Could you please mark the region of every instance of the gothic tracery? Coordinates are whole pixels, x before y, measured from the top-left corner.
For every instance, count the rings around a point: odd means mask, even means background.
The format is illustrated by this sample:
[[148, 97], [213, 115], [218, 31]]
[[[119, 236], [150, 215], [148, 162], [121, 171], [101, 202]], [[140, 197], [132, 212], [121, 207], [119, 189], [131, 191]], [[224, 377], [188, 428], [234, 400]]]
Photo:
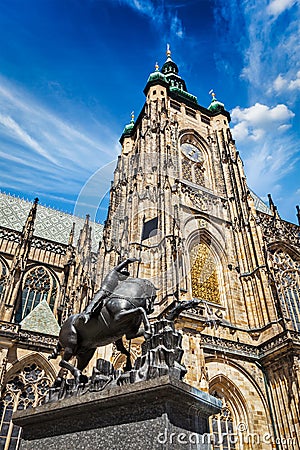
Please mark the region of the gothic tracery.
[[300, 263], [294, 259], [286, 252], [280, 248], [272, 253], [271, 251], [270, 256], [272, 261], [274, 277], [276, 283], [280, 301], [283, 309], [287, 314], [291, 321], [296, 331], [300, 331]]
[[34, 362], [30, 362], [21, 369], [11, 375], [8, 379], [1, 397], [0, 436], [0, 445], [3, 450], [14, 450], [18, 448], [19, 443], [21, 436], [21, 429], [12, 423], [12, 416], [15, 411], [34, 407], [41, 404], [52, 382], [51, 378], [42, 367]]

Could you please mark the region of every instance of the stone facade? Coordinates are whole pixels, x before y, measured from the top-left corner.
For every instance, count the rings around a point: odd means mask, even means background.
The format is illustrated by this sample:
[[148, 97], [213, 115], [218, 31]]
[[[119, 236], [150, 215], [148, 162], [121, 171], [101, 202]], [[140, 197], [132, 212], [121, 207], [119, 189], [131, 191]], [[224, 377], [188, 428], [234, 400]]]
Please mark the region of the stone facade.
[[89, 222], [89, 218], [82, 219], [38, 205], [37, 199], [33, 205], [26, 201], [0, 193], [1, 226], [0, 231], [0, 356], [1, 373], [0, 377], [2, 396], [0, 449], [14, 449], [19, 447], [20, 430], [11, 423], [12, 412], [17, 408], [22, 409], [40, 404], [49, 387], [57, 375], [58, 367], [57, 361], [48, 362], [47, 358], [56, 344], [59, 325], [67, 316], [84, 308], [89, 302], [95, 291], [95, 272], [97, 260], [97, 251], [102, 232], [102, 225]]
[[[145, 104], [136, 120], [125, 127], [121, 140], [122, 150], [115, 171], [110, 196], [110, 203], [99, 250], [92, 251], [90, 223], [86, 220], [75, 246], [72, 231], [68, 243], [51, 242], [34, 235], [34, 220], [39, 208], [35, 203], [29, 213], [22, 233], [6, 227], [1, 229], [2, 236], [1, 247], [2, 277], [0, 283], [1, 309], [2, 382], [4, 395], [20, 395], [11, 382], [15, 373], [21, 376], [29, 358], [52, 380], [58, 368], [45, 360], [56, 339], [52, 336], [22, 329], [22, 323], [15, 323], [23, 291], [26, 287], [26, 273], [31, 267], [40, 266], [54, 275], [58, 286], [52, 305], [49, 291], [47, 299], [57, 320], [62, 320], [69, 314], [83, 309], [99, 286], [104, 275], [123, 258], [133, 255], [142, 259], [131, 268], [132, 275], [149, 278], [159, 289], [153, 321], [172, 308], [179, 301], [200, 300], [198, 306], [181, 314], [175, 325], [183, 333], [184, 362], [188, 370], [185, 382], [223, 399], [223, 413], [211, 418], [211, 432], [216, 436], [214, 449], [300, 449], [299, 398], [300, 368], [300, 256], [299, 249], [300, 227], [282, 220], [270, 197], [269, 208], [249, 190], [241, 159], [229, 129], [230, 115], [215, 97], [207, 109], [199, 105], [196, 98], [188, 92], [168, 51], [167, 60], [160, 71], [158, 67], [150, 76], [144, 91], [146, 98]], [[114, 349], [102, 349], [96, 356], [108, 357], [117, 367], [123, 364], [123, 357]], [[132, 342], [131, 349], [133, 360], [140, 355], [139, 342]], [[16, 408], [17, 400], [11, 403], [8, 396], [4, 403]], [[35, 401], [40, 402], [41, 392]]]

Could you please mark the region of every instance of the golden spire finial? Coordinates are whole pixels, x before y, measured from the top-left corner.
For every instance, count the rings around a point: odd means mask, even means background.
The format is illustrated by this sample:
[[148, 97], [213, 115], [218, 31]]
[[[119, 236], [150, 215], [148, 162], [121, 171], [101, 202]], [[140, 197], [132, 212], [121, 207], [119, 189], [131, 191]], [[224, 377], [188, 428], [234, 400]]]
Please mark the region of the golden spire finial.
[[171, 56], [171, 52], [169, 43], [167, 43], [167, 49], [166, 54], [169, 59]]
[[132, 111], [131, 114], [131, 123], [134, 123], [134, 117], [135, 119], [134, 111]]
[[155, 65], [155, 70], [158, 71], [159, 70], [159, 66], [157, 61]]
[[211, 94], [213, 101], [215, 99], [216, 95], [217, 94], [215, 94], [213, 89], [212, 88], [209, 92], [210, 96]]

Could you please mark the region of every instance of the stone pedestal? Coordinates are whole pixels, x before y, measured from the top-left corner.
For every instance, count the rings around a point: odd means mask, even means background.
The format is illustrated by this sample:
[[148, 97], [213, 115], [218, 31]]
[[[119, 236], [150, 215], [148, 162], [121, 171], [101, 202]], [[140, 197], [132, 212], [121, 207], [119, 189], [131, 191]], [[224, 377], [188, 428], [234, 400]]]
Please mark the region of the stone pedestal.
[[23, 437], [20, 450], [94, 450], [98, 449], [123, 450], [157, 449], [182, 450], [190, 449], [207, 450], [211, 449], [208, 427], [208, 417], [221, 411], [221, 401], [204, 392], [198, 390], [175, 378], [165, 375], [150, 380], [119, 386], [95, 392], [89, 392], [82, 396], [75, 396], [56, 401], [28, 410], [15, 413], [13, 422], [23, 428]]

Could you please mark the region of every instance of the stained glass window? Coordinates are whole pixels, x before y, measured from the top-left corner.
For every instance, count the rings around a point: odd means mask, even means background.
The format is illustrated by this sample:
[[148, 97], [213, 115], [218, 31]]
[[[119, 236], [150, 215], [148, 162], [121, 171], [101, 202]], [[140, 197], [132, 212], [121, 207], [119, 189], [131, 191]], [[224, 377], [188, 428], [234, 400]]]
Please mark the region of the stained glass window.
[[57, 283], [53, 275], [42, 266], [36, 266], [27, 273], [23, 283], [22, 296], [21, 303], [16, 315], [16, 323], [21, 322], [41, 301], [46, 300], [53, 311], [57, 293]]

